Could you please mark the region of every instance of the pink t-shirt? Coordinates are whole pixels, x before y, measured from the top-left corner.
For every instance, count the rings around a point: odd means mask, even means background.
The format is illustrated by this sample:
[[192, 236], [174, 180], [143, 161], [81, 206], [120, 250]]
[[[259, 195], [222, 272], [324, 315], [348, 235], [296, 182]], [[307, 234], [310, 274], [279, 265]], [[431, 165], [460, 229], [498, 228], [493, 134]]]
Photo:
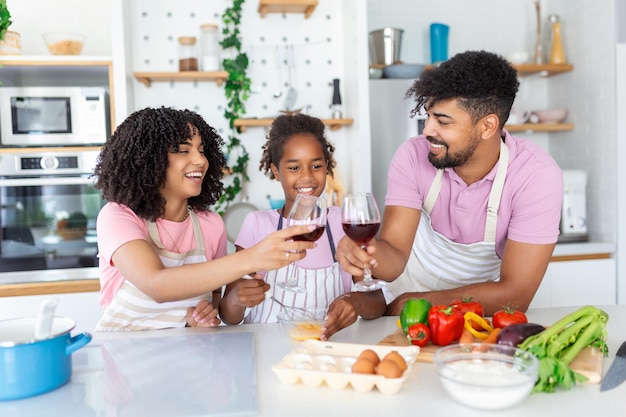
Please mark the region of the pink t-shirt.
[[[563, 178], [561, 170], [549, 154], [531, 141], [512, 137], [505, 131], [505, 143], [509, 151], [509, 164], [497, 218], [496, 241], [496, 253], [502, 258], [506, 238], [519, 242], [535, 244], [548, 244], [556, 242], [559, 234], [560, 214], [563, 197]], [[487, 203], [498, 164], [484, 178], [468, 186], [451, 168], [445, 168], [441, 191], [431, 213], [431, 220], [433, 229], [455, 242], [465, 244], [483, 241], [485, 227]], [[421, 210], [423, 202], [436, 173], [436, 168], [428, 161], [429, 143], [423, 134], [405, 141], [395, 153], [389, 168], [387, 193], [385, 202], [386, 206], [401, 206]]]
[[[276, 210], [263, 210], [249, 213], [245, 217], [238, 235], [234, 244], [243, 248], [248, 248], [254, 245], [263, 239], [269, 234], [277, 230], [279, 215]], [[335, 263], [330, 246], [327, 231], [316, 241], [317, 247], [312, 250], [307, 250], [307, 254], [302, 260], [298, 261], [298, 266], [307, 269], [319, 269], [328, 267]], [[340, 208], [336, 206], [330, 206], [327, 218], [335, 247], [339, 241], [345, 234], [342, 227], [341, 220], [342, 213]], [[350, 289], [352, 284], [352, 276], [341, 269], [344, 288]], [[286, 228], [286, 219], [283, 219], [283, 228]]]
[[[107, 203], [101, 210], [97, 219], [98, 252], [101, 288], [99, 302], [103, 309], [107, 307], [125, 280], [112, 261], [112, 257], [116, 250], [126, 243], [137, 239], [148, 240], [148, 224], [146, 220], [137, 216], [130, 208], [116, 203]], [[207, 261], [227, 255], [227, 245], [226, 230], [221, 217], [216, 213], [207, 211], [196, 213], [203, 236]], [[156, 223], [161, 241], [166, 250], [174, 252], [186, 252], [196, 247], [190, 218], [183, 222], [174, 222], [158, 218]]]

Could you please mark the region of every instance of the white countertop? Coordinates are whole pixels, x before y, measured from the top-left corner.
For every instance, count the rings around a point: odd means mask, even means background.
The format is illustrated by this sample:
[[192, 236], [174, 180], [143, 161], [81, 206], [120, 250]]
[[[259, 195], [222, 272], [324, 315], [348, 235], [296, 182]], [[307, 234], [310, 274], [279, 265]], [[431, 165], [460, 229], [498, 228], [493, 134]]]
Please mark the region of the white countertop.
[[[148, 416], [153, 417], [166, 416], [241, 415], [319, 417], [324, 414], [366, 416], [424, 414], [435, 416], [485, 417], [484, 411], [470, 409], [455, 402], [444, 392], [432, 364], [415, 363], [400, 392], [394, 395], [385, 395], [375, 389], [368, 392], [358, 392], [350, 388], [334, 390], [326, 386], [311, 388], [301, 384], [282, 385], [270, 367], [279, 362], [283, 356], [298, 346], [299, 342], [291, 341], [277, 324], [220, 327], [216, 329], [178, 329], [142, 332], [97, 333], [91, 343], [73, 354], [74, 371], [70, 383], [50, 393], [18, 401], [0, 402], [0, 415], [4, 417], [23, 417], [36, 415], [73, 417], [102, 416]], [[622, 415], [624, 411], [623, 399], [626, 394], [626, 384], [600, 394], [599, 385], [578, 385], [571, 390], [547, 394], [532, 394], [528, 400], [514, 408], [494, 413], [499, 416]], [[397, 317], [385, 317], [371, 321], [361, 320], [334, 336], [330, 341], [374, 344], [396, 329]], [[252, 336], [255, 352], [238, 360], [208, 361], [212, 346], [205, 341], [233, 333]], [[604, 373], [613, 360], [617, 349], [625, 337], [626, 310], [626, 305], [601, 307], [609, 313], [608, 332], [609, 357], [604, 360]], [[251, 411], [240, 413], [209, 413], [208, 398], [220, 401], [255, 389], [257, 394], [248, 394], [246, 407]], [[529, 321], [550, 325], [575, 307], [528, 310]], [[211, 368], [241, 373], [248, 369], [249, 375], [239, 380], [242, 385], [224, 383], [217, 370], [190, 374], [181, 371], [195, 364], [201, 369]], [[256, 365], [256, 386], [253, 382], [255, 376], [249, 370], [251, 355]], [[124, 375], [134, 375], [132, 381], [124, 380]], [[110, 356], [102, 356], [102, 351], [113, 352]], [[241, 351], [247, 350], [246, 343], [241, 343]], [[141, 391], [152, 382], [153, 388]]]

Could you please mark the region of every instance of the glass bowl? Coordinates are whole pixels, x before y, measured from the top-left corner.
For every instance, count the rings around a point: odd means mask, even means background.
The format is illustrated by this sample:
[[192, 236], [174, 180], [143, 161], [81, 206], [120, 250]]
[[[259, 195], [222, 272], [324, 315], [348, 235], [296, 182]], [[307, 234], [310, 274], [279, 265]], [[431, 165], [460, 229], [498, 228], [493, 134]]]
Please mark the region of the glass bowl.
[[42, 35], [45, 43], [49, 51], [52, 55], [80, 55], [82, 51], [86, 38], [84, 35], [76, 33], [55, 32], [53, 33], [46, 33]]
[[277, 320], [290, 338], [298, 341], [302, 341], [310, 339], [315, 339], [319, 340], [321, 335], [321, 329], [324, 323], [327, 310], [326, 308], [308, 308], [304, 311], [293, 309], [287, 309], [283, 308], [277, 315]]
[[495, 410], [508, 408], [520, 403], [529, 396], [538, 377], [538, 359], [531, 353], [514, 347], [495, 344], [471, 343], [473, 344], [457, 344], [446, 346], [437, 350], [434, 356], [434, 362], [443, 387], [452, 398], [463, 404], [477, 409], [490, 410]]

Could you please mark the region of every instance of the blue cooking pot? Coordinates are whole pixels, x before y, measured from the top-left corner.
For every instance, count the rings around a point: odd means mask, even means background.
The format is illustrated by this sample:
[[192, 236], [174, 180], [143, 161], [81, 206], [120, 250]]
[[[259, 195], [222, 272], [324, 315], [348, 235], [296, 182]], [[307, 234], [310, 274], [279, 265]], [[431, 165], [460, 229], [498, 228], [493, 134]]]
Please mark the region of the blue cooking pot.
[[29, 397], [48, 392], [60, 387], [69, 381], [72, 373], [72, 363], [71, 354], [89, 343], [92, 337], [90, 333], [82, 333], [72, 337], [69, 333], [75, 328], [75, 322], [69, 318], [57, 317], [53, 319], [50, 336], [44, 339], [36, 340], [35, 333], [36, 317], [23, 318], [0, 321], [0, 400], [12, 400]]

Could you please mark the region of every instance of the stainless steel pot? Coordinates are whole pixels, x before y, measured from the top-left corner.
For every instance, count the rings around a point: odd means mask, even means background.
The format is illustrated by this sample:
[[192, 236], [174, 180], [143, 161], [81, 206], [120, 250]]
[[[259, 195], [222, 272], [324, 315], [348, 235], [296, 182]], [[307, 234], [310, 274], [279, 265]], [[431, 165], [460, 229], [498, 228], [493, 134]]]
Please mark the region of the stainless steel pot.
[[75, 327], [75, 322], [69, 318], [57, 317], [53, 319], [50, 336], [41, 340], [35, 339], [35, 330], [37, 317], [27, 317], [0, 321], [0, 400], [12, 400], [29, 397], [45, 393], [60, 387], [69, 381], [72, 373], [72, 361], [71, 354], [89, 343], [92, 337], [90, 333], [82, 333], [72, 337], [70, 333]]

